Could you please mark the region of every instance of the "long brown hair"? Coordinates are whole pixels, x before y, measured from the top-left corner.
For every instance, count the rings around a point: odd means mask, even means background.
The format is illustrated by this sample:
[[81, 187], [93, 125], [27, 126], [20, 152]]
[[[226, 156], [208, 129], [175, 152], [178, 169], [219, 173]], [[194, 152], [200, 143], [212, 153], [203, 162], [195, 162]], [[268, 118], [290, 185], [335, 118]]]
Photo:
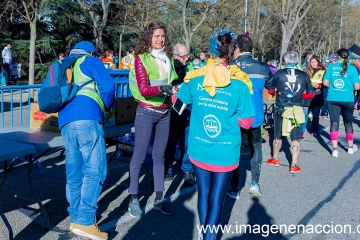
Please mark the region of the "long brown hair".
[[170, 59], [172, 56], [172, 47], [169, 39], [167, 33], [166, 27], [164, 23], [159, 21], [154, 21], [147, 25], [144, 29], [141, 35], [135, 48], [135, 55], [138, 55], [144, 53], [150, 53], [151, 43], [154, 31], [158, 29], [163, 29], [165, 34], [165, 45], [164, 43], [165, 50], [164, 50], [166, 54]]
[[322, 62], [321, 62], [319, 57], [315, 55], [312, 55], [312, 56], [307, 64], [306, 72], [310, 78], [313, 76], [313, 70], [314, 70], [311, 65], [311, 61], [314, 59], [316, 59], [318, 63], [318, 67], [322, 70], [325, 70], [325, 68]]

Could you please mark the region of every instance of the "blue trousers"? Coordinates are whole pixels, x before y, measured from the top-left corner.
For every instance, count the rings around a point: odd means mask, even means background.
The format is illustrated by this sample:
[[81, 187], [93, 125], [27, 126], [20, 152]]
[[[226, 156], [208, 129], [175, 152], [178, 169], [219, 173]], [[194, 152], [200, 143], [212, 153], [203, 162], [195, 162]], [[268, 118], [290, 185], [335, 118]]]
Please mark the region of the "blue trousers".
[[102, 189], [106, 177], [107, 169], [107, 164], [106, 151], [103, 127], [98, 121], [90, 120], [79, 120], [66, 124], [61, 130], [63, 140], [66, 151], [66, 198], [70, 205], [68, 209], [72, 223], [88, 226], [95, 224], [95, 219], [97, 208], [97, 201]]
[[[222, 213], [224, 201], [226, 194], [227, 188], [234, 171], [228, 172], [211, 172], [198, 167], [193, 165], [194, 172], [196, 177], [196, 181], [198, 189], [198, 211], [200, 224], [205, 228], [207, 227], [205, 226], [214, 227], [220, 224], [221, 220]], [[216, 239], [217, 233], [215, 232], [211, 233], [209, 229], [204, 234], [203, 240]]]
[[185, 150], [182, 162], [181, 170], [182, 168], [183, 172], [193, 172], [192, 164], [190, 160], [189, 156], [187, 152], [188, 148], [188, 141], [189, 131], [189, 127], [188, 125], [185, 129]]

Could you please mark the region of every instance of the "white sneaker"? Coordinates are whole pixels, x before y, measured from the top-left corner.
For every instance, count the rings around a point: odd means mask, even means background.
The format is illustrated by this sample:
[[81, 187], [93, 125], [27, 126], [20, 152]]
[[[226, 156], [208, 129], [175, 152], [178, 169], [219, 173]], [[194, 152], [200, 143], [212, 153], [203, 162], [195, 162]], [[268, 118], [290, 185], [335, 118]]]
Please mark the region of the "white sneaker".
[[357, 145], [353, 145], [353, 147], [352, 148], [348, 148], [347, 154], [348, 153], [349, 154], [353, 154], [358, 150]]
[[338, 149], [334, 149], [332, 152], [331, 156], [335, 158], [338, 158]]

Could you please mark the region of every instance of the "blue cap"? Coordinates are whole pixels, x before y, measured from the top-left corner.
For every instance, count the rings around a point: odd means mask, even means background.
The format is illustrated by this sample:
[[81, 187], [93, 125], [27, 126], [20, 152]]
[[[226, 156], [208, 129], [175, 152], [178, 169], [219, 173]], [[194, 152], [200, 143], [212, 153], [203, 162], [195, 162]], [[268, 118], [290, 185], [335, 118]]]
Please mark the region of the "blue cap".
[[210, 38], [210, 53], [216, 56], [219, 56], [218, 47], [221, 46], [221, 42], [218, 41], [218, 37], [220, 36], [224, 36], [226, 34], [230, 34], [230, 35], [235, 42], [236, 42], [236, 36], [234, 32], [230, 29], [226, 28], [222, 29], [220, 29], [216, 31], [215, 32]]
[[91, 42], [87, 41], [82, 41], [78, 43], [74, 46], [73, 50], [74, 49], [80, 49], [85, 51], [89, 53], [92, 52], [98, 55], [99, 57], [100, 55], [97, 51], [96, 47]]

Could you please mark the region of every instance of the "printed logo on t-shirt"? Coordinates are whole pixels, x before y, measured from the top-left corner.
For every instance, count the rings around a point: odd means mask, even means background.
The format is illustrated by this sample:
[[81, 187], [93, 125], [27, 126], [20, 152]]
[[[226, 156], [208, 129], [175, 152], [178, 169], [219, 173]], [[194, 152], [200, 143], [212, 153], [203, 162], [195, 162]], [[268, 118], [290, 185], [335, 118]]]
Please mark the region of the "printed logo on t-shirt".
[[204, 90], [204, 86], [203, 88], [202, 85], [198, 83], [197, 90], [202, 90], [200, 91]]
[[220, 134], [221, 132], [221, 124], [219, 120], [216, 116], [212, 115], [206, 115], [203, 120], [203, 123], [204, 129], [206, 133], [210, 138], [214, 138]]
[[334, 87], [338, 89], [342, 89], [344, 86], [345, 85], [343, 80], [341, 79], [336, 79], [334, 82]]
[[296, 84], [297, 76], [299, 75], [295, 75], [295, 69], [288, 69], [288, 74], [286, 76], [287, 80], [288, 80], [285, 84], [291, 92], [288, 93], [287, 97], [293, 97], [295, 93], [299, 92], [300, 88], [301, 88], [301, 84], [299, 83]]

